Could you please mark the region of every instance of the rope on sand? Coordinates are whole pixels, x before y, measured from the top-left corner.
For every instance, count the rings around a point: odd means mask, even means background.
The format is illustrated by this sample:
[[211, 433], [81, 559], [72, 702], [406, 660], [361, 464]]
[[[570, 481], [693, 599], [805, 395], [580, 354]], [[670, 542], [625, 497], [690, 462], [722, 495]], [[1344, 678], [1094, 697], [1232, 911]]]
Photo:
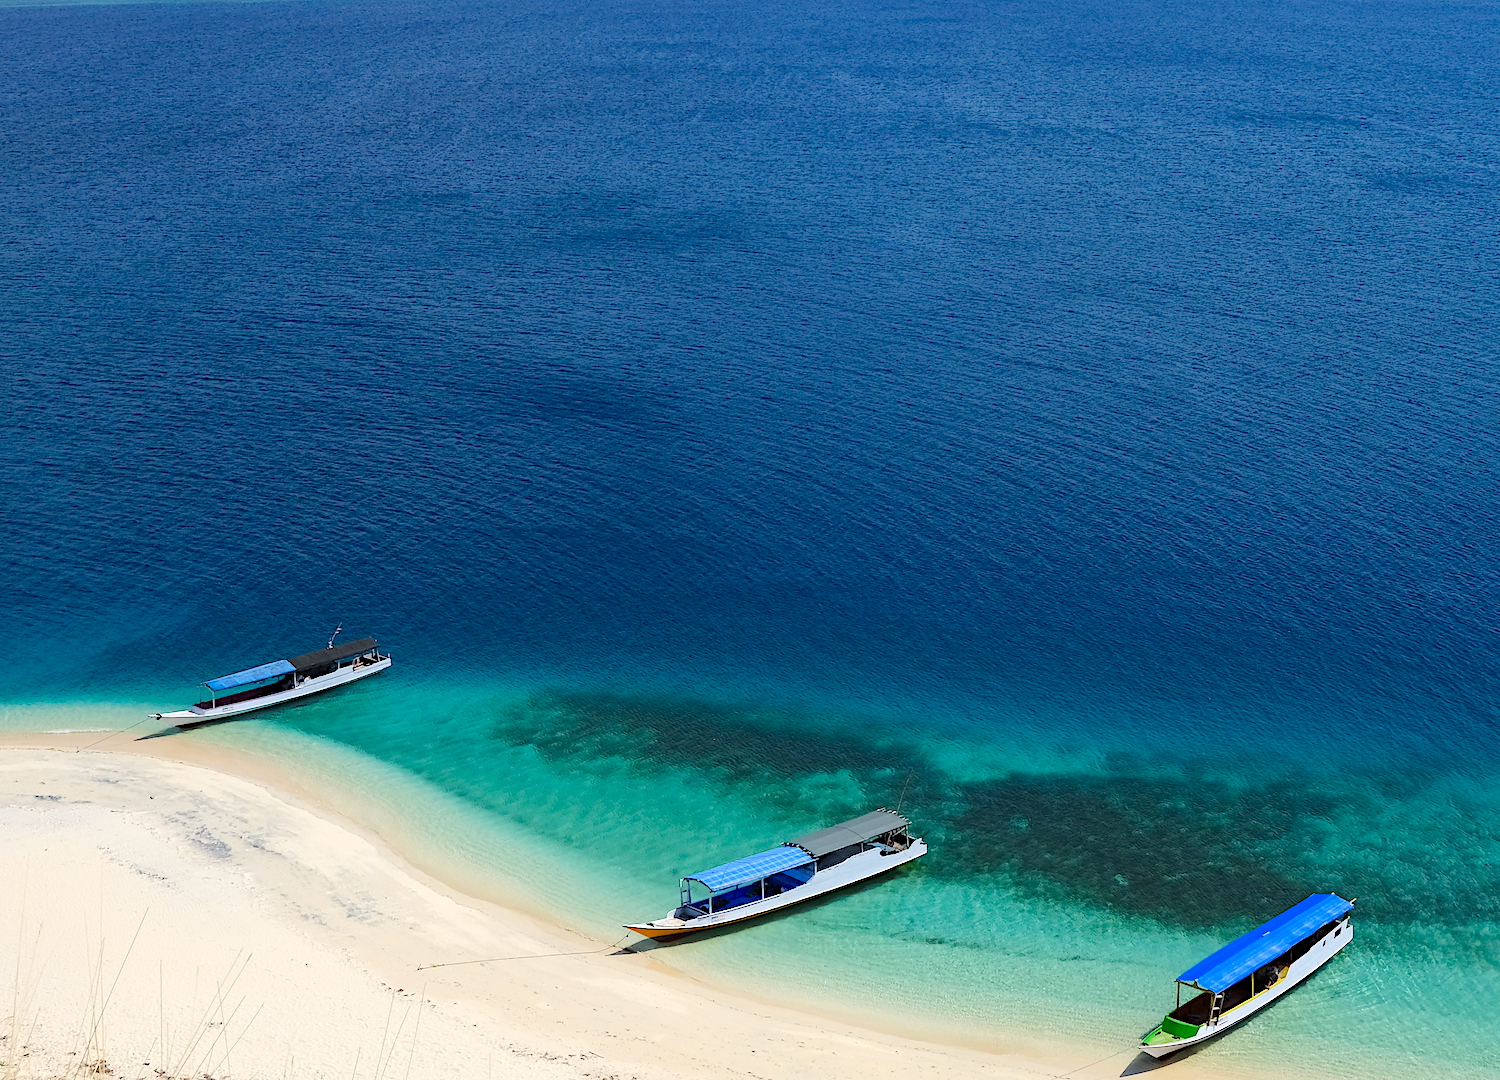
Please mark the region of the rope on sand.
[[1053, 1074], [1060, 1079], [1070, 1077], [1078, 1073], [1124, 1053], [1138, 1049], [1138, 1044], [1132, 1043], [1126, 1047], [1108, 1054], [1097, 1060], [1081, 1066], [1062, 1074]]
[[599, 954], [615, 949], [631, 935], [627, 933], [616, 942], [598, 949], [540, 954], [527, 954], [512, 956], [418, 965], [417, 971], [443, 967], [525, 959], [542, 958]]

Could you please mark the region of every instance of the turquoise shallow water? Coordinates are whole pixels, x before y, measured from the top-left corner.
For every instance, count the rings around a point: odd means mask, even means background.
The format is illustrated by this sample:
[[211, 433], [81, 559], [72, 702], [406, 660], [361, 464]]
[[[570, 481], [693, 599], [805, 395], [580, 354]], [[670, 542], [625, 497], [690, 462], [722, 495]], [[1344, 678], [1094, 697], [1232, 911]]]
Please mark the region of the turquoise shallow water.
[[[623, 921], [658, 915], [674, 902], [676, 877], [899, 795], [934, 847], [929, 858], [893, 878], [750, 928], [659, 949], [665, 962], [719, 986], [915, 1035], [1007, 1050], [1075, 1048], [1080, 1064], [1128, 1044], [1165, 1006], [1172, 976], [1311, 882], [1361, 897], [1356, 944], [1286, 1003], [1208, 1051], [1231, 1073], [1312, 1061], [1330, 1077], [1411, 1076], [1433, 1067], [1432, 1028], [1453, 1036], [1440, 1058], [1447, 1076], [1488, 1076], [1494, 1059], [1485, 999], [1499, 989], [1500, 933], [1484, 909], [1499, 809], [1492, 785], [1459, 777], [1429, 777], [1393, 794], [1375, 777], [1125, 767], [1066, 746], [933, 743], [930, 757], [893, 754], [899, 735], [860, 736], [868, 757], [843, 749], [809, 762], [814, 715], [742, 717], [730, 706], [596, 695], [586, 702], [511, 684], [474, 684], [463, 690], [394, 675], [339, 696], [186, 736], [266, 756], [385, 837], [422, 868], [470, 893], [520, 907], [610, 942]], [[655, 741], [666, 713], [696, 726], [741, 724], [798, 754], [795, 765], [767, 763], [746, 740], [721, 742], [714, 766]], [[135, 710], [89, 703], [13, 708], [3, 722], [12, 731], [135, 723]], [[1195, 908], [1191, 897], [1235, 897], [1250, 917], [1210, 907]], [[638, 710], [660, 728], [620, 720], [620, 710]], [[1470, 881], [1455, 880], [1453, 866], [1466, 863], [1482, 871]], [[1369, 838], [1352, 852], [1342, 837]]]
[[1497, 39], [1490, 9], [1459, 4], [1247, 3], [1176, 9], [1133, 3], [533, 4], [434, 2], [14, 6], [0, 9], [1, 194], [0, 697], [10, 731], [118, 725], [191, 701], [194, 681], [320, 644], [333, 624], [381, 637], [397, 667], [349, 692], [189, 737], [242, 745], [304, 769], [353, 815], [400, 836], [403, 851], [468, 889], [544, 909], [598, 936], [671, 905], [677, 876], [877, 804], [904, 801], [933, 854], [895, 879], [770, 923], [662, 953], [705, 979], [935, 1033], [1123, 1045], [1161, 1014], [1174, 975], [1217, 943], [1315, 890], [1360, 896], [1358, 943], [1293, 998], [1199, 1057], [1243, 1070], [1472, 1077], [1494, 1073], [1500, 846], [1496, 354]]

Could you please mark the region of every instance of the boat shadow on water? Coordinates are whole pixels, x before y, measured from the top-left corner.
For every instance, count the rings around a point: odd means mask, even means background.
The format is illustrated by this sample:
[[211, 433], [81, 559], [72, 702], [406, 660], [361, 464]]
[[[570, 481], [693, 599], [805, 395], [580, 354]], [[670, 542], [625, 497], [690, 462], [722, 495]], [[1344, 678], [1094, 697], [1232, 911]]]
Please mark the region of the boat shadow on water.
[[216, 726], [250, 720], [266, 719], [269, 715], [320, 704], [338, 696], [354, 684], [349, 683], [322, 691], [316, 699], [295, 699], [252, 712], [220, 717], [210, 717], [200, 720], [164, 728], [157, 731], [138, 736], [135, 741], [143, 741], [176, 735]]
[[644, 954], [663, 948], [705, 941], [791, 918], [799, 918], [830, 904], [888, 884], [894, 880], [909, 875], [911, 864], [895, 868], [880, 877], [873, 877], [782, 909], [768, 912], [750, 919], [717, 927], [691, 931], [667, 937], [646, 938], [618, 949], [613, 955]]
[[1204, 1049], [1215, 1044], [1232, 1031], [1239, 1032], [1257, 1021], [1316, 978], [1324, 969], [1319, 968], [1252, 1014], [1232, 1025], [1197, 1043], [1159, 1059], [1140, 1051], [1119, 1075], [1123, 1077], [1142, 1074], [1168, 1067], [1195, 1055]]

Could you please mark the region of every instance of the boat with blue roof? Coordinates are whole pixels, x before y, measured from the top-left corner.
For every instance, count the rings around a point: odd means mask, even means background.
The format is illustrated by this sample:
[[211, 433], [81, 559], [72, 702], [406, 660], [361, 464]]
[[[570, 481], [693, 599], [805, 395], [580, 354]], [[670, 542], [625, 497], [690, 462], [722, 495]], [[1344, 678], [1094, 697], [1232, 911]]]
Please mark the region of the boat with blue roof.
[[1154, 1058], [1162, 1058], [1222, 1033], [1270, 1004], [1314, 973], [1353, 940], [1350, 914], [1355, 902], [1331, 893], [1313, 895], [1260, 926], [1239, 937], [1182, 973], [1177, 980], [1178, 1006], [1142, 1038], [1140, 1049]]
[[281, 659], [206, 681], [209, 697], [185, 710], [153, 714], [157, 719], [177, 722], [179, 726], [245, 714], [342, 686], [390, 668], [391, 656], [380, 652], [375, 638], [363, 638], [340, 645], [333, 644], [339, 632], [335, 631], [326, 648], [285, 659]]
[[743, 922], [863, 881], [917, 859], [928, 851], [924, 840], [910, 835], [911, 820], [894, 811], [882, 808], [853, 819], [789, 840], [774, 848], [681, 878], [679, 905], [663, 918], [639, 924], [626, 924], [626, 928], [648, 938], [667, 938]]

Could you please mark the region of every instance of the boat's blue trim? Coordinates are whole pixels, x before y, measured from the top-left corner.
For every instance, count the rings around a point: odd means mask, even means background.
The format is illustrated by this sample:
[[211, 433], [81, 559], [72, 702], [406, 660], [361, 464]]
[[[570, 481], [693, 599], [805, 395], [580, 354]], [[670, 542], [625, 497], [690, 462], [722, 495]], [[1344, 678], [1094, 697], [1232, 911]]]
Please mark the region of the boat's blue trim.
[[807, 853], [799, 848], [784, 845], [773, 849], [724, 864], [696, 874], [690, 875], [685, 879], [700, 882], [712, 892], [763, 879], [775, 873], [811, 863], [812, 859]]
[[1177, 980], [1217, 994], [1282, 954], [1323, 925], [1339, 918], [1353, 907], [1352, 903], [1334, 894], [1314, 894], [1276, 917], [1231, 942], [1180, 975]]
[[285, 659], [268, 663], [249, 669], [207, 681], [205, 685], [212, 691], [222, 691], [291, 673], [297, 669]]

